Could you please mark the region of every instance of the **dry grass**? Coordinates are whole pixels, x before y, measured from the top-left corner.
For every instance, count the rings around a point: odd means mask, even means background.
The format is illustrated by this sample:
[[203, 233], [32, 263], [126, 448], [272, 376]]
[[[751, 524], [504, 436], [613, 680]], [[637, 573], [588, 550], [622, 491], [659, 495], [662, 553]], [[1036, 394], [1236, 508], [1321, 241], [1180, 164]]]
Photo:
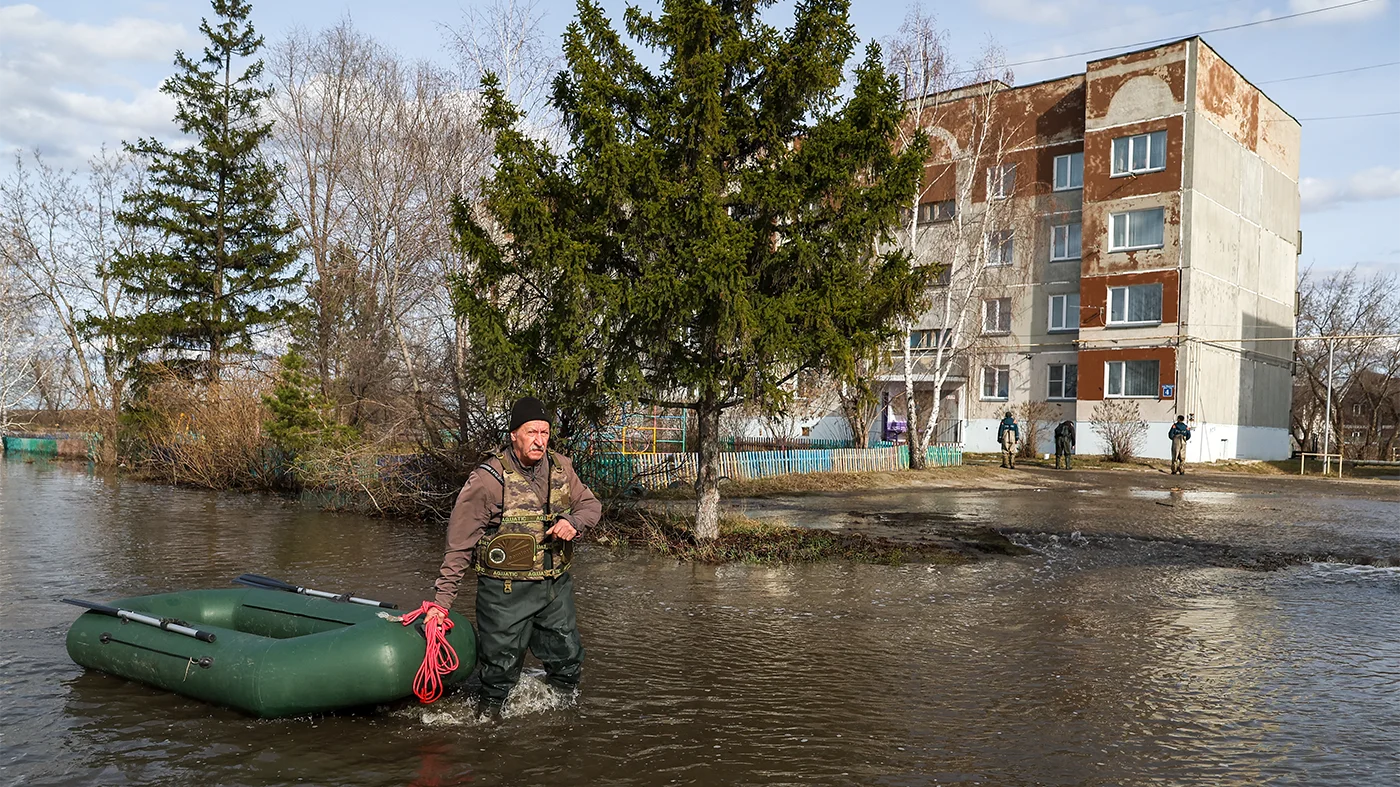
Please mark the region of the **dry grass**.
[[713, 564], [744, 562], [765, 564], [814, 562], [833, 559], [893, 565], [909, 562], [961, 564], [969, 559], [964, 554], [939, 546], [902, 544], [859, 534], [804, 529], [781, 523], [728, 514], [721, 517], [719, 538], [699, 542], [691, 532], [691, 518], [670, 512], [657, 512], [628, 508], [609, 511], [600, 523], [585, 534], [586, 541], [612, 547], [636, 547], [685, 561]]
[[[720, 487], [722, 496], [729, 498], [758, 498], [785, 494], [857, 492], [880, 489], [907, 488], [911, 486], [934, 486], [948, 488], [972, 488], [986, 485], [999, 486], [995, 480], [1005, 477], [991, 468], [964, 465], [953, 467], [939, 467], [918, 471], [880, 471], [845, 473], [820, 473], [798, 474], [759, 479], [724, 481]], [[687, 486], [670, 489], [648, 491], [645, 497], [656, 500], [694, 500], [694, 488]]]
[[168, 481], [213, 489], [258, 487], [268, 485], [266, 442], [263, 436], [262, 423], [266, 415], [258, 385], [251, 379], [231, 379], [216, 387], [193, 386], [186, 380], [172, 374], [161, 378], [151, 385], [144, 398], [145, 414], [141, 428], [141, 437], [145, 449], [138, 463], [142, 471]]

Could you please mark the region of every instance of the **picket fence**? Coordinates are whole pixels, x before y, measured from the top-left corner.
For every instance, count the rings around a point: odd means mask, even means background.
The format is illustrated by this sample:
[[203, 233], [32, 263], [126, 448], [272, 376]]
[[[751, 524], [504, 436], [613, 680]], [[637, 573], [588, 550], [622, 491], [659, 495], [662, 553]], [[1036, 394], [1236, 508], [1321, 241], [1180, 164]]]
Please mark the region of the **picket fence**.
[[[735, 480], [748, 480], [804, 473], [894, 471], [907, 469], [909, 465], [908, 445], [867, 449], [826, 449], [723, 453], [719, 454], [720, 476]], [[580, 473], [590, 485], [612, 490], [631, 488], [656, 489], [694, 483], [699, 460], [697, 453], [635, 454], [608, 453], [592, 456], [579, 464]], [[927, 448], [929, 466], [951, 466], [962, 464], [962, 451], [958, 445], [934, 445]]]

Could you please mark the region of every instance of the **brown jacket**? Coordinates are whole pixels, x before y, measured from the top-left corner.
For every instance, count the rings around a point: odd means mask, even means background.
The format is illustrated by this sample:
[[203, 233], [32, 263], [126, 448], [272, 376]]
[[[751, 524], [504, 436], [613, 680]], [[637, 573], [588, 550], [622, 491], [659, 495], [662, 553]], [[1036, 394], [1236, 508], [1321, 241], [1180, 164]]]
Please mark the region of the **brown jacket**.
[[[504, 500], [501, 482], [487, 470], [479, 467], [472, 472], [457, 498], [448, 526], [446, 550], [437, 583], [435, 602], [449, 609], [455, 599], [461, 579], [472, 562], [474, 547], [481, 538], [488, 523], [501, 512]], [[547, 500], [549, 480], [545, 465], [551, 458], [558, 461], [569, 483], [570, 512], [560, 516], [581, 532], [600, 521], [602, 505], [577, 475], [570, 460], [552, 452], [532, 468], [524, 468], [509, 448], [503, 453], [520, 473], [530, 479], [532, 488], [540, 500]], [[502, 471], [501, 460], [495, 457], [486, 461], [498, 473]]]

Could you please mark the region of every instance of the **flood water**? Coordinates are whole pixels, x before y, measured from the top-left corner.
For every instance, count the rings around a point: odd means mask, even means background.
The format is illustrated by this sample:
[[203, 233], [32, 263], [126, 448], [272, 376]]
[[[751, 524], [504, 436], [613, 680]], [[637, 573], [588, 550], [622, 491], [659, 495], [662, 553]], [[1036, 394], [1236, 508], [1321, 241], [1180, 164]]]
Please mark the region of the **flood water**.
[[[951, 567], [830, 564], [790, 567], [684, 565], [652, 556], [583, 548], [574, 573], [586, 658], [583, 692], [574, 706], [548, 706], [536, 671], [499, 723], [476, 723], [461, 693], [426, 707], [409, 702], [368, 714], [263, 721], [78, 668], [63, 650], [66, 630], [79, 611], [57, 601], [64, 596], [98, 600], [197, 587], [223, 587], [244, 571], [416, 605], [429, 590], [440, 556], [443, 526], [323, 514], [271, 497], [193, 491], [99, 479], [74, 468], [8, 458], [0, 470], [0, 785], [665, 785], [933, 785], [1400, 785], [1400, 569], [1320, 562], [1265, 573], [1194, 562], [1175, 545], [1144, 542], [1104, 550], [1085, 539], [1020, 534], [1038, 554]], [[929, 491], [930, 508], [956, 508], [957, 495]], [[1064, 506], [1045, 495], [1046, 517]], [[470, 614], [469, 593], [456, 606]]]

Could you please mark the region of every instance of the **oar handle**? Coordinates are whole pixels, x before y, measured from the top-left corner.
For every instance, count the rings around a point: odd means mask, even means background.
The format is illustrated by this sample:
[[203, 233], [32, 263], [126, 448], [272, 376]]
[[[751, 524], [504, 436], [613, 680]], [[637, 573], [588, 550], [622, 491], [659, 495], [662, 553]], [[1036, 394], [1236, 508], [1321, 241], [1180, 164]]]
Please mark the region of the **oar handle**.
[[130, 610], [126, 610], [89, 601], [64, 598], [62, 602], [77, 606], [124, 620], [129, 620], [187, 636], [192, 637], [201, 641], [211, 643], [217, 639], [215, 634], [184, 625], [167, 619], [160, 619]]
[[294, 585], [278, 579], [255, 574], [244, 574], [232, 581], [236, 583], [258, 588], [281, 590], [319, 598], [334, 600], [344, 600], [354, 603], [388, 609], [398, 609], [396, 604], [342, 594], [338, 594]]

